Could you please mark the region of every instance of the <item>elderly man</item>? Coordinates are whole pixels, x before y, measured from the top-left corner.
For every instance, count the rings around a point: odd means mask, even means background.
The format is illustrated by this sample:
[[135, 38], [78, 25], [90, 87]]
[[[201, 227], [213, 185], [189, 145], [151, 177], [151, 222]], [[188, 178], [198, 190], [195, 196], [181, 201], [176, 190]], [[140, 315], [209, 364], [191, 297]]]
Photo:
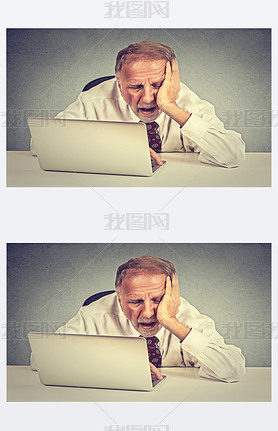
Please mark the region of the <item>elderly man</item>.
[[245, 374], [245, 360], [239, 348], [225, 344], [223, 339], [216, 330], [212, 319], [200, 313], [184, 299], [180, 297], [178, 278], [173, 264], [161, 258], [149, 256], [145, 256], [131, 259], [118, 268], [115, 285], [116, 293], [109, 294], [86, 306], [81, 307], [78, 313], [65, 325], [57, 330], [61, 333], [96, 334], [103, 335], [144, 336], [147, 340], [151, 372], [159, 379], [163, 378], [158, 368], [165, 366], [182, 366], [199, 367], [199, 375], [203, 377], [230, 382], [236, 381]]
[[[57, 118], [70, 118], [94, 120], [129, 121], [141, 121], [147, 124], [147, 129], [150, 146], [151, 157], [157, 164], [163, 164], [158, 153], [165, 152], [199, 152], [199, 161], [226, 167], [234, 167], [240, 164], [245, 158], [245, 144], [237, 132], [225, 130], [223, 123], [216, 117], [213, 105], [201, 99], [180, 81], [178, 64], [173, 49], [166, 45], [149, 41], [144, 41], [132, 44], [120, 51], [117, 56], [115, 70], [115, 77], [81, 93], [75, 102], [57, 116]], [[31, 143], [31, 149], [34, 154], [34, 150]]]

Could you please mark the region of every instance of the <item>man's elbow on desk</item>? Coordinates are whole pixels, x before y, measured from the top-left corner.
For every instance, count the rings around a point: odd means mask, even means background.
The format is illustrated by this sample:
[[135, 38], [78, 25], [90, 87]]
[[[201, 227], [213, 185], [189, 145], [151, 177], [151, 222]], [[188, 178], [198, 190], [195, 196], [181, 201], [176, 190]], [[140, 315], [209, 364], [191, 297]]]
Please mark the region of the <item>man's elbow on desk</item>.
[[246, 373], [245, 367], [240, 367], [237, 368], [239, 369], [232, 369], [230, 373], [225, 375], [223, 375], [205, 372], [200, 368], [198, 375], [203, 378], [207, 378], [210, 379], [227, 383], [235, 383], [239, 381]]
[[220, 379], [223, 381], [229, 383], [233, 383], [237, 382], [246, 374], [246, 370], [244, 365], [240, 364], [236, 364], [236, 365], [232, 370], [231, 368], [231, 372], [226, 378]]
[[[233, 168], [238, 167], [244, 162], [246, 158], [245, 149], [245, 144], [241, 137], [242, 136], [237, 133], [232, 131], [230, 131], [231, 137], [231, 141], [227, 143], [229, 144], [228, 151], [227, 150], [226, 155], [224, 158], [222, 166], [229, 168]], [[220, 163], [221, 161], [221, 152], [219, 156]]]
[[217, 157], [214, 157], [210, 155], [205, 152], [200, 152], [198, 159], [201, 162], [208, 164], [226, 168], [236, 168], [238, 167], [245, 161], [246, 157], [244, 146], [236, 148], [225, 154], [224, 153], [222, 158], [220, 153]]
[[238, 167], [244, 162], [246, 158], [245, 149], [245, 144], [239, 136], [236, 140], [240, 142], [235, 142], [236, 145], [231, 145], [231, 149], [229, 155], [229, 159], [228, 157], [226, 163], [224, 166], [228, 168], [233, 168]]
[[227, 365], [227, 362], [223, 363], [223, 368], [219, 363], [217, 368], [214, 372], [211, 368], [210, 370], [205, 367], [201, 366], [198, 375], [201, 377], [207, 378], [224, 382], [229, 383], [233, 383], [237, 382], [246, 374], [245, 361], [244, 356], [240, 353], [240, 358], [232, 357]]

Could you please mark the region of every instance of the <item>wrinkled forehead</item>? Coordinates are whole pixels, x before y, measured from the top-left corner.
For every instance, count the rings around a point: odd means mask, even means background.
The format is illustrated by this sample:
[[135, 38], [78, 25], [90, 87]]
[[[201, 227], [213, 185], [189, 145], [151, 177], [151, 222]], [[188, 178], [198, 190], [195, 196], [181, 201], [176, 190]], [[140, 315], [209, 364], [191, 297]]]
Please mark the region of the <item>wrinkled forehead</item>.
[[120, 79], [129, 81], [133, 80], [148, 79], [160, 79], [164, 78], [166, 61], [163, 59], [148, 59], [139, 57], [138, 59], [126, 62], [123, 66], [120, 72]]
[[129, 295], [142, 295], [148, 293], [154, 295], [159, 294], [164, 292], [165, 284], [166, 279], [167, 275], [162, 273], [158, 273], [154, 274], [143, 271], [135, 271], [129, 270], [123, 280], [120, 289], [122, 294]]

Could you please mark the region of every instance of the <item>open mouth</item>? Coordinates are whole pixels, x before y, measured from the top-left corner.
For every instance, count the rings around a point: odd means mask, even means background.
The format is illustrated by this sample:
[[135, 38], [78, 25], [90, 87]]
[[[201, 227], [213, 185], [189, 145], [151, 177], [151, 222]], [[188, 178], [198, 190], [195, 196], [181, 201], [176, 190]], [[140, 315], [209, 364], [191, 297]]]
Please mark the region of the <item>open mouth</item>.
[[140, 327], [144, 329], [151, 329], [155, 326], [156, 322], [147, 322], [149, 323], [144, 322], [143, 323], [139, 323]]
[[157, 107], [149, 107], [147, 108], [139, 108], [139, 110], [142, 114], [147, 115], [149, 115], [155, 112], [156, 108]]

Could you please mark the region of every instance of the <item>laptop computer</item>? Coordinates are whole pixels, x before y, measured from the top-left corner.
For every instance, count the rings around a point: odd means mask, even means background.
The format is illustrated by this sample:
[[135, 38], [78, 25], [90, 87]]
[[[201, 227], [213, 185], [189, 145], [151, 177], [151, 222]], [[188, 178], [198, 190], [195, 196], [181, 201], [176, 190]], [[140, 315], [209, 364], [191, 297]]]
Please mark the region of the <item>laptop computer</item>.
[[141, 176], [152, 176], [162, 165], [152, 164], [150, 156], [146, 127], [145, 123], [69, 119], [54, 119], [29, 117], [28, 123], [34, 146], [36, 150], [40, 166], [43, 170], [106, 174]]
[[108, 336], [52, 333], [43, 333], [29, 332], [28, 338], [36, 365], [41, 383], [46, 385], [97, 388], [151, 391], [164, 380], [152, 380], [149, 364], [146, 340], [141, 337]]

